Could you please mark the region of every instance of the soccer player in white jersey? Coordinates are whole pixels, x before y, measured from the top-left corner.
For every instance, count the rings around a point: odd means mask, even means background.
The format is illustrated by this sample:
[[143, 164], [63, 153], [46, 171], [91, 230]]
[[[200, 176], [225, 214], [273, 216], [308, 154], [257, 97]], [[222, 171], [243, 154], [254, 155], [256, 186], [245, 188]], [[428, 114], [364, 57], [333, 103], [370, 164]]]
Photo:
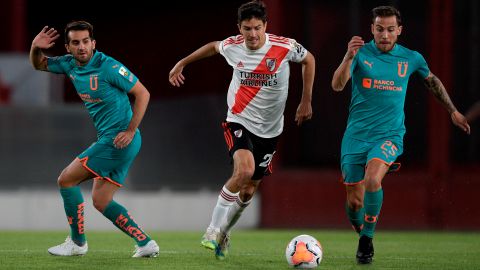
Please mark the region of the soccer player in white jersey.
[[233, 173], [223, 187], [213, 210], [212, 219], [201, 242], [204, 247], [214, 250], [217, 259], [224, 259], [228, 250], [230, 231], [250, 202], [263, 176], [271, 173], [270, 163], [275, 152], [278, 139], [283, 130], [283, 114], [287, 97], [290, 71], [289, 61], [302, 64], [303, 91], [301, 101], [297, 109], [295, 119], [298, 125], [312, 117], [311, 99], [315, 70], [315, 57], [295, 40], [266, 33], [267, 23], [266, 7], [262, 1], [251, 1], [240, 6], [238, 10], [238, 27], [240, 35], [230, 37], [222, 41], [213, 41], [201, 47], [177, 63], [170, 72], [169, 81], [174, 86], [180, 87], [184, 82], [185, 78], [182, 72], [187, 65], [198, 60], [220, 53], [233, 68], [234, 72], [227, 94], [228, 111], [226, 120], [223, 124], [225, 137], [233, 163]]

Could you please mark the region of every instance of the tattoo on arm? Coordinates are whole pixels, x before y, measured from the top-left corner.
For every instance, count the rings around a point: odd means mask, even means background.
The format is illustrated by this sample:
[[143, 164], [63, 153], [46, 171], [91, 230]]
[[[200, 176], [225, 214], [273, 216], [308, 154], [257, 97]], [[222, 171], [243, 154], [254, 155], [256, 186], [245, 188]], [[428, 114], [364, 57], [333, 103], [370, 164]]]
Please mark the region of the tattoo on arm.
[[430, 75], [432, 76], [427, 77], [424, 82], [425, 86], [432, 92], [437, 99], [437, 100], [441, 102], [448, 111], [450, 114], [457, 110], [456, 109], [451, 100], [444, 86], [438, 77], [437, 77], [433, 74]]

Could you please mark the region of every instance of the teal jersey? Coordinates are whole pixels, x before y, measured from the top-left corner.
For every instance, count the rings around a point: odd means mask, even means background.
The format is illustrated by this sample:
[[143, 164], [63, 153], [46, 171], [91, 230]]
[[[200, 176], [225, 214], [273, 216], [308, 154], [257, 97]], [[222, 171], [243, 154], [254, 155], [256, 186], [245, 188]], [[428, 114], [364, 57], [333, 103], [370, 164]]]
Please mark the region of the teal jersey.
[[100, 52], [95, 51], [93, 57], [86, 66], [78, 66], [72, 55], [68, 54], [63, 56], [48, 58], [48, 71], [60, 74], [66, 74], [73, 84], [78, 94], [83, 101], [94, 123], [98, 136], [99, 140], [103, 138], [112, 138], [122, 131], [126, 130], [133, 115], [129, 99], [127, 94], [139, 79], [127, 69], [124, 65], [112, 58]]
[[405, 133], [404, 118], [404, 106], [408, 82], [411, 75], [416, 72], [423, 78], [427, 77], [430, 72], [427, 63], [420, 53], [407, 49], [397, 43], [391, 51], [384, 53], [378, 49], [373, 40], [361, 47], [354, 58], [351, 65], [352, 89], [352, 94], [348, 120], [345, 135], [358, 140], [369, 142], [374, 142], [386, 138], [397, 138], [402, 140]]

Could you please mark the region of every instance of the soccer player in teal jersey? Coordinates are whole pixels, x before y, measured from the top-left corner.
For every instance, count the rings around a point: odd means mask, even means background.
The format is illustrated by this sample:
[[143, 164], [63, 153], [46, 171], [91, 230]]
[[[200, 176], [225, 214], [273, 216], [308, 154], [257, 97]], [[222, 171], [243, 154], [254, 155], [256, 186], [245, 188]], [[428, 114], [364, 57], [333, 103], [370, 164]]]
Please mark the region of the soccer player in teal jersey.
[[353, 227], [360, 235], [358, 248], [356, 256], [357, 262], [364, 264], [371, 263], [374, 253], [372, 240], [383, 200], [382, 180], [388, 171], [399, 167], [394, 162], [403, 151], [403, 138], [405, 133], [404, 118], [404, 105], [409, 76], [416, 72], [424, 79], [426, 86], [449, 112], [453, 123], [469, 134], [470, 128], [466, 119], [455, 107], [441, 82], [429, 69], [423, 56], [396, 43], [402, 29], [400, 12], [391, 6], [382, 6], [373, 9], [373, 20], [371, 29], [374, 39], [365, 44], [361, 37], [355, 36], [349, 41], [347, 52], [333, 76], [332, 87], [335, 91], [342, 91], [351, 76], [352, 79], [352, 95], [347, 126], [341, 145], [341, 169], [347, 193], [346, 213]]
[[[51, 48], [59, 35], [55, 29], [45, 26], [32, 42], [30, 60], [35, 69], [61, 74], [65, 74], [69, 77], [88, 110], [98, 134], [98, 140], [71, 162], [61, 173], [58, 179], [58, 183], [68, 221], [72, 232], [63, 244], [48, 249], [50, 254], [62, 256], [85, 255], [88, 249], [84, 226], [84, 200], [78, 185], [85, 180], [94, 179], [92, 194], [94, 207], [110, 220], [117, 227], [136, 241], [134, 257], [157, 257], [160, 247], [136, 223], [125, 208], [113, 199], [114, 194], [123, 184], [130, 166], [141, 147], [141, 136], [138, 128], [148, 105], [150, 94], [140, 81], [121, 63], [95, 49], [96, 43], [93, 36], [93, 25], [84, 21], [75, 21], [68, 24], [65, 29], [65, 47], [69, 54], [57, 57], [46, 57], [41, 50]], [[127, 93], [135, 97], [133, 113]]]

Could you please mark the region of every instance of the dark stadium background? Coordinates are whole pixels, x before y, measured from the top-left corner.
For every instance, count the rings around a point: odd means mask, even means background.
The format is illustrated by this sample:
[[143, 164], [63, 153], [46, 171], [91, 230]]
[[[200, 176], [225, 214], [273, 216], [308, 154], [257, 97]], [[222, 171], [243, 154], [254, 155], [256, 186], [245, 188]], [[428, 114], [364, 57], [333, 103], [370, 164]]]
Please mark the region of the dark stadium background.
[[[219, 189], [231, 171], [220, 124], [226, 113], [226, 94], [232, 71], [220, 55], [192, 64], [185, 69], [186, 83], [180, 90], [169, 85], [167, 78], [169, 71], [177, 61], [205, 43], [237, 34], [236, 9], [243, 1], [132, 1], [128, 2], [98, 1], [94, 2], [3, 0], [0, 12], [0, 53], [27, 53], [32, 39], [46, 25], [63, 31], [65, 24], [74, 19], [84, 19], [94, 24], [97, 49], [121, 61], [135, 73], [151, 93], [151, 105], [142, 124], [143, 148], [132, 169], [133, 181], [127, 184], [129, 189], [143, 191], [165, 189], [178, 190]], [[476, 0], [384, 1], [363, 1], [265, 0], [269, 11], [268, 32], [294, 38], [315, 55], [317, 64], [313, 98], [314, 118], [298, 129], [293, 118], [301, 95], [301, 67], [292, 63], [290, 92], [285, 113], [285, 129], [274, 163], [274, 174], [263, 181], [261, 189], [261, 227], [347, 227], [343, 209], [345, 192], [340, 182], [339, 161], [340, 144], [348, 113], [350, 90], [335, 94], [330, 87], [331, 76], [345, 53], [351, 35], [359, 35], [370, 41], [371, 9], [377, 5], [392, 4], [399, 8], [403, 16], [404, 28], [399, 42], [409, 48], [421, 52], [429, 64], [431, 71], [443, 81], [459, 111], [464, 112], [480, 97], [480, 90], [477, 83], [480, 72], [479, 4]], [[480, 211], [475, 201], [480, 185], [480, 119], [471, 124], [472, 133], [469, 137], [452, 125], [447, 113], [424, 87], [420, 78], [413, 76], [410, 81], [405, 109], [407, 131], [401, 171], [384, 179], [385, 200], [382, 212], [381, 228], [427, 229], [480, 229]], [[68, 132], [59, 134], [57, 130], [74, 130], [79, 127], [54, 110], [17, 107], [6, 101], [0, 107], [1, 171], [0, 189], [15, 190], [26, 188], [55, 189], [54, 181], [59, 172], [94, 136], [90, 126], [83, 131], [86, 139], [58, 145], [63, 136], [71, 136]], [[70, 83], [66, 81], [62, 104], [77, 104], [81, 103]], [[62, 36], [57, 45], [48, 52], [51, 56], [65, 53]], [[30, 133], [36, 137], [36, 141], [17, 141], [17, 134]], [[37, 132], [39, 122], [53, 117], [58, 120]], [[35, 150], [38, 144], [47, 145], [39, 152]], [[13, 144], [26, 148], [8, 147]], [[29, 124], [21, 125], [22, 118]]]

